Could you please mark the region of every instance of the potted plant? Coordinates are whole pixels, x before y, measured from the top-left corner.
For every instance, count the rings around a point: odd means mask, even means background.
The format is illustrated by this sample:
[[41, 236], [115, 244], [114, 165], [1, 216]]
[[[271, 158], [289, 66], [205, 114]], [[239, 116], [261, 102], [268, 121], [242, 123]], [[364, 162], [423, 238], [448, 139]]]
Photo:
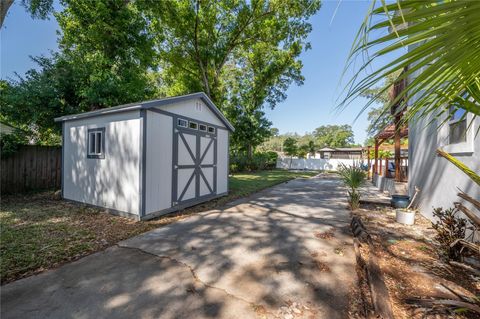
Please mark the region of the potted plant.
[[415, 187], [415, 193], [412, 199], [406, 208], [401, 207], [405, 205], [396, 205], [397, 208], [395, 209], [396, 215], [396, 221], [403, 224], [408, 225], [413, 225], [415, 221], [415, 213], [416, 211], [411, 209], [412, 206], [420, 190], [418, 187]]

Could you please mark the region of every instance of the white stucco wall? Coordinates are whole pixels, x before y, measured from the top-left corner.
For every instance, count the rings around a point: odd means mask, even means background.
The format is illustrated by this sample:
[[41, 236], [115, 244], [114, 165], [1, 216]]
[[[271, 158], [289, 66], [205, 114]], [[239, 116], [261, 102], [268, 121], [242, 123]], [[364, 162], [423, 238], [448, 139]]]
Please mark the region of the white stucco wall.
[[466, 143], [448, 145], [448, 124], [437, 129], [439, 122], [435, 120], [429, 124], [431, 118], [411, 122], [409, 126], [409, 194], [413, 195], [415, 185], [422, 189], [418, 200], [418, 204], [422, 214], [432, 220], [432, 207], [440, 207], [447, 208], [452, 207], [454, 202], [461, 202], [475, 211], [471, 206], [460, 199], [457, 195], [459, 188], [474, 198], [480, 199], [480, 187], [474, 183], [462, 172], [455, 166], [445, 159], [436, 155], [436, 149], [441, 148], [450, 153], [476, 172], [480, 172], [480, 137], [473, 138], [480, 124], [479, 117], [472, 124], [470, 114], [467, 120], [470, 125]]
[[[65, 122], [63, 169], [64, 173], [63, 190], [64, 198], [139, 215], [139, 187], [140, 183], [139, 168], [141, 158], [140, 149], [140, 138], [141, 120], [139, 111], [127, 112], [93, 117]], [[97, 159], [87, 158], [87, 129], [105, 127], [105, 159]]]
[[172, 141], [173, 120], [171, 116], [157, 113], [151, 111], [147, 111], [146, 118], [147, 118], [146, 153], [146, 183], [145, 196], [146, 214], [166, 209], [171, 207], [172, 197], [172, 193], [171, 189], [172, 185]]
[[228, 189], [228, 173], [229, 153], [228, 149], [229, 137], [229, 132], [225, 129], [218, 129], [217, 132], [217, 190], [217, 194], [227, 193]]

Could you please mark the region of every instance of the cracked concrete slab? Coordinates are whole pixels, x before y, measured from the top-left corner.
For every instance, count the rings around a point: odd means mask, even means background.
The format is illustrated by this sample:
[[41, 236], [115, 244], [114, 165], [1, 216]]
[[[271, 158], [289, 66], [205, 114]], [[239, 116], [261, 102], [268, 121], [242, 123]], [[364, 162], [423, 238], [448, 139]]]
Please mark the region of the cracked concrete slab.
[[350, 215], [346, 209], [345, 192], [339, 180], [331, 175], [321, 175], [312, 179], [291, 181], [230, 204], [224, 209], [202, 213], [122, 242], [117, 246], [48, 272], [18, 281], [2, 287], [2, 318], [244, 318], [345, 318], [349, 301], [348, 296], [355, 275], [352, 242], [348, 226]]

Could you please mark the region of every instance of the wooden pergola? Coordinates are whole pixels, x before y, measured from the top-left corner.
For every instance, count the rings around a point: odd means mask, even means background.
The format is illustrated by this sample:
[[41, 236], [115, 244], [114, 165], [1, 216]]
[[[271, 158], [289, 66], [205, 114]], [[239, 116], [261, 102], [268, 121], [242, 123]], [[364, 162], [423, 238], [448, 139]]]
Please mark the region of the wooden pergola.
[[[374, 164], [372, 178], [374, 174], [382, 174], [382, 164], [379, 169], [379, 162], [378, 153], [380, 145], [387, 140], [394, 139], [394, 152], [395, 174], [395, 181], [401, 182], [405, 180], [405, 176], [402, 176], [401, 167], [401, 138], [408, 137], [408, 127], [404, 125], [402, 127], [402, 118], [404, 111], [400, 108], [402, 100], [392, 106], [391, 113], [394, 118], [394, 122], [388, 125], [374, 137], [375, 141], [374, 156]], [[405, 80], [396, 81], [390, 90], [389, 94], [392, 101], [398, 96], [405, 86]], [[385, 170], [384, 175], [387, 176], [388, 166], [388, 159], [385, 159]], [[370, 145], [367, 150], [368, 158], [368, 165], [370, 169]]]

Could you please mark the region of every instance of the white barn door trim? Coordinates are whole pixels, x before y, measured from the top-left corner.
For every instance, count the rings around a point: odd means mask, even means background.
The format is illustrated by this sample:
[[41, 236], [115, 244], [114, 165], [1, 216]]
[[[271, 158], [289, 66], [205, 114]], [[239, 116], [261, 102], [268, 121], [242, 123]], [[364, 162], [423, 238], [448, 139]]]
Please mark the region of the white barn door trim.
[[173, 141], [173, 165], [172, 206], [177, 206], [211, 197], [216, 195], [217, 181], [217, 145], [216, 128], [214, 133], [203, 132], [198, 130], [199, 125], [212, 125], [193, 120], [197, 123], [197, 129], [186, 128], [178, 126], [178, 120], [183, 118], [174, 116]]

